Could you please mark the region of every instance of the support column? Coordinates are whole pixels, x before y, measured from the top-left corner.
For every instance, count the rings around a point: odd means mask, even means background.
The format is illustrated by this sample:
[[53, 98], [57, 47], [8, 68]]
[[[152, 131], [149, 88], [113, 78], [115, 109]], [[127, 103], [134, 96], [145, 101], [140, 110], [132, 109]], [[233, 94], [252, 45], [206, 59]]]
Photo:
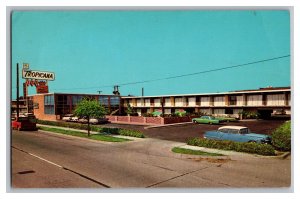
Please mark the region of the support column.
[[245, 94], [241, 95], [243, 96], [243, 106], [247, 106], [247, 95]]
[[229, 106], [230, 102], [229, 104], [229, 96], [227, 95], [226, 94], [224, 98], [225, 102], [225, 106]]
[[209, 104], [209, 106], [213, 106], [214, 104], [214, 96], [210, 96], [209, 99], [210, 99]]

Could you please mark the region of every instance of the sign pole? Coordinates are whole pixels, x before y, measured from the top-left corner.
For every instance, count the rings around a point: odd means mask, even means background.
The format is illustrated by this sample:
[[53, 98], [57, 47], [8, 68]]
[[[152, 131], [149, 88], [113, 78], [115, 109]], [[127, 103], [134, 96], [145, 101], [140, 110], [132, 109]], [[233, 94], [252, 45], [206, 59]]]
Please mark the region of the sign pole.
[[16, 84], [17, 92], [17, 120], [19, 117], [19, 65], [17, 62], [17, 86]]

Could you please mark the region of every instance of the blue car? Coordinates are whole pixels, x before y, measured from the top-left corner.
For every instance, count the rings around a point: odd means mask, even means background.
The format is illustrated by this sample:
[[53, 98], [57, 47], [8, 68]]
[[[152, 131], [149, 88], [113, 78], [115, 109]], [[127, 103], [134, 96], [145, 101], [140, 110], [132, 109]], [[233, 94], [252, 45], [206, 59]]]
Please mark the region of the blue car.
[[249, 129], [247, 127], [239, 126], [223, 126], [214, 131], [209, 131], [205, 132], [204, 137], [204, 138], [208, 139], [219, 140], [226, 140], [238, 142], [246, 142], [265, 143], [271, 143], [271, 137], [267, 135], [251, 133]]

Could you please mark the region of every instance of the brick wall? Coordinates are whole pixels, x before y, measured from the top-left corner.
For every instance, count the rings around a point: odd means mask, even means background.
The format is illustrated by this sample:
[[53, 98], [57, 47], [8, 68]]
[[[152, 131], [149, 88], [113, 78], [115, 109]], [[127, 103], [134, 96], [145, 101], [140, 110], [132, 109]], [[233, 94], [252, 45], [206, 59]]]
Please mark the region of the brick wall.
[[139, 123], [144, 123], [144, 117], [132, 116], [130, 116], [130, 122]]
[[117, 121], [117, 116], [104, 116], [110, 121]]
[[128, 124], [132, 123], [133, 124], [144, 124], [159, 125], [176, 123], [189, 122], [191, 122], [192, 118], [195, 118], [193, 117], [170, 117], [166, 118], [156, 117], [150, 117], [132, 116], [106, 116], [106, 118], [108, 118], [110, 122], [128, 123]]
[[163, 124], [163, 118], [157, 117], [146, 117], [146, 123], [154, 124], [159, 125]]
[[34, 115], [35, 115], [37, 119], [44, 120], [55, 121], [57, 120], [57, 116], [56, 115], [52, 115], [44, 114], [44, 95], [37, 95], [33, 96], [33, 101], [34, 103], [38, 103], [38, 108], [34, 108], [33, 111], [34, 109]]
[[129, 120], [128, 116], [117, 116], [117, 121], [124, 122], [129, 122]]

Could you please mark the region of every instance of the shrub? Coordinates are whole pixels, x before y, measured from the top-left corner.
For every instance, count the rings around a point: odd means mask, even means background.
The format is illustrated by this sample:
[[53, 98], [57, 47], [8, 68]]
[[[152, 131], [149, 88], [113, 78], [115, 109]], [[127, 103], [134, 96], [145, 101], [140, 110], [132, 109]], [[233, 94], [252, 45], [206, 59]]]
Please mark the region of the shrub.
[[256, 112], [247, 111], [243, 111], [239, 113], [243, 115], [241, 116], [245, 119], [258, 119], [260, 116], [260, 114]]
[[[118, 128], [107, 128], [105, 127], [103, 128], [95, 126], [91, 125], [93, 126], [90, 126], [92, 132], [93, 131], [103, 133], [105, 133], [117, 135], [121, 135], [134, 137], [143, 138], [145, 137], [142, 132], [134, 130], [130, 130]], [[87, 130], [88, 127], [87, 124], [74, 123], [60, 122], [52, 121], [38, 120], [37, 123], [40, 124], [55, 126], [78, 129], [83, 130]]]
[[118, 135], [119, 134], [119, 130], [121, 129], [117, 128], [102, 128], [100, 132], [104, 133], [105, 131], [105, 133]]
[[290, 151], [291, 149], [291, 121], [287, 121], [276, 129], [274, 131], [272, 134], [272, 144], [277, 150], [286, 151]]
[[37, 119], [37, 123], [40, 124], [55, 126], [57, 126], [69, 128], [79, 129], [83, 130], [87, 130], [87, 126], [86, 124], [74, 123], [58, 122], [54, 121], [38, 120]]
[[214, 140], [198, 138], [194, 138], [189, 140], [188, 140], [187, 144], [190, 145], [203, 147], [220, 149], [223, 150], [233, 150], [238, 152], [255, 153], [261, 155], [275, 155], [275, 151], [273, 147], [271, 145], [254, 143], [242, 143], [230, 141], [226, 141]]
[[143, 113], [142, 116], [145, 117], [153, 117], [152, 113]]
[[119, 134], [121, 135], [134, 137], [143, 138], [145, 137], [142, 132], [135, 130], [119, 129]]

